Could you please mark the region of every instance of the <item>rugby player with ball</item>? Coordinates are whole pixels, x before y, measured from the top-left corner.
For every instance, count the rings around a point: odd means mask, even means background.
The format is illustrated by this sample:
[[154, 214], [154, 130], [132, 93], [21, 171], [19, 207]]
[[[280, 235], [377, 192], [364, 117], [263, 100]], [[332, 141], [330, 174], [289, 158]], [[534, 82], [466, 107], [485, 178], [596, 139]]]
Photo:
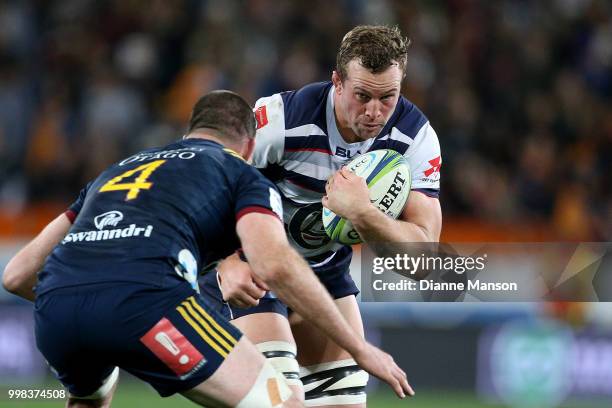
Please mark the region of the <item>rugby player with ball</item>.
[[[441, 208], [438, 200], [441, 159], [438, 138], [425, 115], [409, 100], [399, 94], [405, 73], [409, 41], [395, 28], [380, 26], [358, 26], [346, 34], [341, 43], [331, 81], [310, 84], [296, 91], [285, 92], [262, 98], [256, 102], [255, 113], [258, 124], [257, 141], [253, 162], [282, 192], [285, 228], [290, 242], [309, 263], [348, 322], [363, 336], [363, 325], [355, 296], [359, 291], [349, 274], [351, 247], [330, 239], [325, 230], [322, 219], [324, 208], [351, 222], [362, 241], [369, 242], [437, 242], [441, 229]], [[306, 406], [364, 407], [366, 403], [365, 387], [369, 377], [345, 351], [298, 314], [292, 312], [265, 286], [255, 281], [244, 256], [237, 254], [222, 262], [216, 275], [208, 274], [200, 283], [205, 296], [216, 300], [216, 309], [225, 315], [251, 339], [295, 390], [304, 389]], [[342, 167], [359, 155], [381, 149], [394, 151], [402, 156], [410, 170], [410, 195], [397, 220], [385, 214], [370, 199], [367, 180]]]

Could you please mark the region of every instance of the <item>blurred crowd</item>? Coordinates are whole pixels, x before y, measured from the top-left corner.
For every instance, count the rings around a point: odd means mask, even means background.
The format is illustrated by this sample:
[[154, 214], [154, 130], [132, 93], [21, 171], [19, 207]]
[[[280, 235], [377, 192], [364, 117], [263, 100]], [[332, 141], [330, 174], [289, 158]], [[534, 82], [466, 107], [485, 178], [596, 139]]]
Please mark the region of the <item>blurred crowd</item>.
[[495, 222], [525, 224], [542, 221], [562, 239], [612, 241], [612, 3], [606, 0], [492, 1], [451, 0], [447, 1], [344, 0], [340, 1], [198, 0], [7, 0], [0, 2], [0, 209], [13, 212], [31, 203], [50, 201], [70, 203], [83, 185], [105, 167], [130, 152], [181, 138], [192, 106], [198, 96], [214, 88], [233, 89], [253, 103], [259, 97], [330, 78], [341, 38], [354, 25], [364, 23], [397, 24], [412, 41], [403, 92], [427, 114], [441, 141], [443, 157], [441, 197], [445, 218], [468, 217]]

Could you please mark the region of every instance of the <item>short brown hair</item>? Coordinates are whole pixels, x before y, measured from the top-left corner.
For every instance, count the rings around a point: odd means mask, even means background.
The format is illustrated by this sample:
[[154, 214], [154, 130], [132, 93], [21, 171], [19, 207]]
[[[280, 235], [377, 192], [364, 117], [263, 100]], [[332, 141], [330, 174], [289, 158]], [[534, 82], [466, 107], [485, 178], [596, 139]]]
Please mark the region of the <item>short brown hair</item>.
[[241, 142], [245, 135], [251, 138], [255, 137], [256, 123], [252, 107], [240, 96], [233, 92], [225, 90], [217, 90], [209, 93], [201, 97], [194, 106], [189, 122], [188, 133], [192, 132], [199, 129], [213, 129], [219, 133], [228, 140], [236, 142]]
[[347, 66], [352, 59], [357, 59], [363, 67], [376, 74], [384, 71], [394, 63], [397, 63], [402, 72], [404, 71], [407, 59], [407, 52], [410, 44], [410, 40], [402, 35], [398, 27], [360, 25], [349, 31], [344, 37], [341, 43], [339, 51], [337, 55], [336, 70], [343, 81], [347, 78]]

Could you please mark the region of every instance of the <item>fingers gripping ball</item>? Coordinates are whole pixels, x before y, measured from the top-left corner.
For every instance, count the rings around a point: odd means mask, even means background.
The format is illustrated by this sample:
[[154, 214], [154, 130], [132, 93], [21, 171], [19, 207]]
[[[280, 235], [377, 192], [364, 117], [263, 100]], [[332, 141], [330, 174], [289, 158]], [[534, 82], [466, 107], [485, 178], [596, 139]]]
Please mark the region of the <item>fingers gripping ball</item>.
[[[370, 195], [370, 200], [376, 207], [387, 215], [395, 219], [399, 217], [408, 198], [411, 186], [411, 177], [408, 163], [402, 155], [392, 150], [382, 149], [365, 153], [353, 159], [347, 166], [349, 170], [357, 175], [366, 179]], [[337, 215], [332, 211], [324, 207], [322, 213], [323, 225], [328, 236], [332, 239], [343, 244], [350, 245], [362, 242], [351, 222]]]

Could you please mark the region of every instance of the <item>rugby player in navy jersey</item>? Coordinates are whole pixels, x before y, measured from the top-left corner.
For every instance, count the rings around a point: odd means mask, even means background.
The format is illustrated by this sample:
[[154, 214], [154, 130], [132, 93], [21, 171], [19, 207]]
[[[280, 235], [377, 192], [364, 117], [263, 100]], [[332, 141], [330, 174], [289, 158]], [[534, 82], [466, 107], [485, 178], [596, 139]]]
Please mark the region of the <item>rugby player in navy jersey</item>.
[[[359, 291], [348, 273], [352, 249], [329, 240], [323, 228], [321, 218], [322, 205], [351, 221], [365, 242], [434, 242], [439, 240], [441, 228], [441, 210], [438, 198], [441, 158], [438, 138], [425, 115], [399, 92], [405, 71], [409, 41], [402, 36], [398, 29], [381, 26], [359, 26], [344, 35], [331, 81], [310, 84], [296, 91], [285, 92], [262, 98], [256, 104], [255, 112], [258, 123], [257, 142], [253, 162], [279, 189], [283, 197], [284, 221], [289, 241], [303, 255], [333, 298], [341, 312], [357, 333], [363, 336], [363, 326], [355, 296]], [[250, 276], [249, 266], [234, 256], [220, 264], [217, 277], [206, 275], [202, 283], [202, 289], [217, 300], [217, 310], [229, 317], [286, 376], [290, 385], [297, 390], [304, 388], [306, 406], [338, 406], [364, 407], [366, 402], [365, 388], [368, 376], [342, 347], [334, 343], [296, 311], [292, 313], [282, 302], [260, 289]], [[377, 149], [393, 149], [405, 156], [412, 171], [412, 190], [405, 208], [398, 221], [387, 217], [370, 203], [365, 180], [341, 168], [358, 154]]]
[[[282, 224], [282, 204], [275, 186], [246, 162], [254, 150], [255, 120], [250, 106], [234, 92], [216, 91], [201, 98], [194, 107], [186, 138], [164, 147], [142, 151], [109, 167], [83, 190], [71, 209], [57, 218], [7, 264], [2, 281], [7, 290], [35, 301], [35, 328], [38, 347], [70, 394], [67, 407], [110, 406], [120, 367], [152, 385], [164, 397], [178, 392], [197, 403], [208, 406], [235, 406], [243, 408], [295, 406], [302, 405], [279, 374], [245, 336], [220, 315], [210, 309], [198, 292], [197, 273], [241, 247], [251, 263], [254, 278], [260, 286], [272, 289], [287, 304], [345, 348], [370, 372], [389, 382], [399, 396], [413, 393], [403, 372], [387, 354], [370, 345], [356, 335], [299, 254], [289, 246]], [[38, 270], [38, 283], [32, 292]]]

